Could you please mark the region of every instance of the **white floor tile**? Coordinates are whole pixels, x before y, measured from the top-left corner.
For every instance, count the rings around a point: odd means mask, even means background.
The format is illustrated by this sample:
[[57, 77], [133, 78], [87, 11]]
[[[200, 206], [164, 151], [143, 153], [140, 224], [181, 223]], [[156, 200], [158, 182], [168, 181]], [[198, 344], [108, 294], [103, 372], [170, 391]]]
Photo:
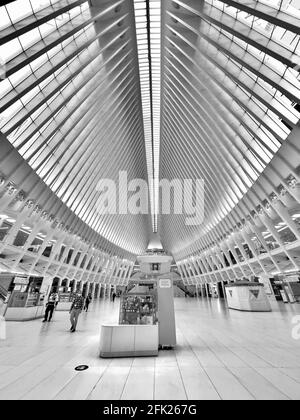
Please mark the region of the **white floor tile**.
[[106, 368], [104, 367], [98, 367], [96, 368], [89, 368], [88, 370], [80, 372], [55, 396], [55, 400], [86, 400], [91, 392], [100, 380]]
[[187, 395], [185, 391], [184, 386], [180, 372], [178, 367], [174, 366], [156, 366], [155, 373], [155, 392], [154, 396], [155, 400], [187, 400]]
[[188, 366], [179, 367], [181, 374], [186, 392], [189, 400], [219, 400], [220, 397], [214, 386], [205, 371], [199, 367]]
[[118, 366], [120, 367], [108, 367], [94, 389], [92, 390], [88, 397], [89, 399], [94, 400], [120, 400], [124, 390], [130, 371], [131, 367]]
[[154, 386], [155, 370], [154, 366], [152, 367], [132, 367], [128, 376], [121, 398], [123, 400], [154, 400]]
[[288, 397], [293, 400], [300, 400], [300, 383], [295, 381], [285, 374], [278, 369], [272, 368], [257, 368], [258, 372], [278, 388], [282, 393]]
[[[294, 305], [292, 313], [287, 306], [276, 304], [273, 312], [265, 314], [229, 311], [222, 301], [211, 300], [175, 299], [178, 346], [173, 350], [159, 351], [159, 357], [139, 358], [105, 359], [99, 358], [99, 341], [101, 324], [107, 322], [118, 322], [118, 304], [105, 301], [94, 302], [90, 311], [81, 315], [78, 330], [75, 334], [70, 334], [68, 313], [55, 313], [53, 322], [45, 324], [35, 321], [21, 323], [7, 322], [7, 339], [0, 342], [0, 399], [93, 399], [104, 400], [159, 399], [163, 400], [190, 399], [266, 399], [270, 400], [289, 399], [300, 399], [300, 342], [291, 338], [292, 316], [300, 313], [300, 305]], [[73, 369], [80, 364], [88, 364], [89, 370], [78, 373]]]
[[230, 368], [230, 369], [242, 384], [249, 390], [256, 400], [288, 400], [287, 396], [284, 394], [270, 382], [268, 381], [256, 371], [251, 368]]
[[235, 377], [227, 368], [219, 368], [209, 367], [205, 369], [211, 381], [214, 385], [218, 393], [223, 400], [252, 400], [255, 398], [251, 394]]

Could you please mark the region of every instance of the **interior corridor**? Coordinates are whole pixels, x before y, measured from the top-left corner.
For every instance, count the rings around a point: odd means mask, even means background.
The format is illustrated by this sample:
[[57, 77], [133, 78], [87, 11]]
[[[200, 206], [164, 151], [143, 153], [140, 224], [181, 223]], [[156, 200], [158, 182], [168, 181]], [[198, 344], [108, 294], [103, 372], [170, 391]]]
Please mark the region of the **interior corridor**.
[[[300, 340], [292, 339], [293, 317], [300, 315], [300, 304], [288, 305], [273, 303], [273, 313], [245, 313], [228, 310], [223, 302], [216, 299], [208, 300], [204, 299], [176, 298], [177, 344], [176, 350], [161, 351], [158, 358], [99, 359], [98, 354], [100, 328], [102, 323], [118, 321], [119, 301], [100, 300], [91, 304], [90, 312], [81, 314], [78, 330], [74, 335], [69, 332], [68, 312], [56, 312], [53, 322], [44, 324], [39, 320], [24, 323], [7, 322], [6, 327], [6, 340], [0, 340], [0, 399], [41, 399], [152, 400], [250, 399], [300, 399]], [[74, 371], [75, 367], [83, 364], [88, 365], [89, 369], [82, 372]]]

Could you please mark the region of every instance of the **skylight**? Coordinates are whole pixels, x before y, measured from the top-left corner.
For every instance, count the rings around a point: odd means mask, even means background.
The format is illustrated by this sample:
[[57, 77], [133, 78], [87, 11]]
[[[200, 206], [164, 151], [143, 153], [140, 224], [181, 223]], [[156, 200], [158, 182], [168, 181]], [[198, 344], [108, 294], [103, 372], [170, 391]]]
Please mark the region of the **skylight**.
[[149, 179], [150, 198], [152, 218], [153, 231], [157, 233], [157, 223], [159, 204], [159, 172], [160, 150], [161, 86], [161, 0], [134, 0], [138, 53], [140, 78], [144, 125], [144, 131], [146, 147], [148, 177]]

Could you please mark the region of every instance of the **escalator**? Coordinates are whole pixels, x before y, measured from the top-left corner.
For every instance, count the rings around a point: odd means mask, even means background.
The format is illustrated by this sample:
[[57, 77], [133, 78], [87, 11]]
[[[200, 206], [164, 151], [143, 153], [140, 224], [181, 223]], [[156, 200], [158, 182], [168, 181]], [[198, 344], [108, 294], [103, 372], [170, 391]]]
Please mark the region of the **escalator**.
[[193, 286], [187, 287], [189, 286], [185, 286], [183, 282], [180, 280], [176, 280], [178, 281], [174, 281], [174, 286], [176, 286], [181, 290], [184, 292], [185, 296], [190, 297], [195, 297], [195, 291]]

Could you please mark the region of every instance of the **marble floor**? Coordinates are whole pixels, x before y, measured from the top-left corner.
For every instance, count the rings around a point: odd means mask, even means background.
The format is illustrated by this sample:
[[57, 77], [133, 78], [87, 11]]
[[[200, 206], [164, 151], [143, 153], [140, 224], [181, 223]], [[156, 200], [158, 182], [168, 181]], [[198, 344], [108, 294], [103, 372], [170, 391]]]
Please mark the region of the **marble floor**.
[[[215, 300], [177, 298], [176, 311], [178, 345], [175, 350], [161, 351], [158, 358], [134, 358], [105, 360], [98, 358], [99, 331], [102, 322], [114, 322], [118, 320], [119, 302], [99, 301], [92, 304], [89, 312], [81, 315], [78, 331], [74, 334], [69, 333], [68, 313], [57, 312], [52, 323], [42, 324], [40, 320], [22, 323], [6, 322], [6, 340], [0, 339], [0, 399], [33, 399], [148, 400], [203, 400], [256, 399], [277, 400], [300, 399], [300, 340], [292, 339], [293, 318], [300, 315], [300, 304], [288, 305], [274, 303], [273, 313], [245, 313], [227, 310], [223, 301]], [[90, 368], [82, 373], [73, 369], [80, 364], [87, 364]]]

